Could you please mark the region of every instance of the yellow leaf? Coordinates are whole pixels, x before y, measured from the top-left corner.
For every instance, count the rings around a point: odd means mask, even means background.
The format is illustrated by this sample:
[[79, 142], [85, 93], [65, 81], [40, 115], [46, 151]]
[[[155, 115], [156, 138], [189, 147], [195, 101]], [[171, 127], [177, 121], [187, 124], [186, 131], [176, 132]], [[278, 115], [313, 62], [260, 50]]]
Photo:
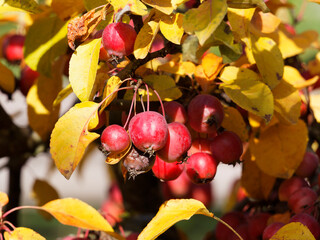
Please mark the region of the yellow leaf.
[[320, 122], [320, 88], [319, 88], [312, 90], [309, 94], [310, 102], [310, 106], [313, 111], [315, 118], [319, 124]]
[[194, 78], [198, 83], [200, 85], [203, 92], [204, 93], [210, 93], [215, 87], [214, 79], [207, 79], [209, 78], [205, 75], [204, 70], [202, 65], [197, 65], [195, 70], [194, 73]]
[[166, 39], [174, 43], [179, 45], [181, 43], [181, 39], [183, 35], [184, 31], [184, 30], [182, 26], [183, 19], [183, 15], [179, 13], [177, 13], [171, 16], [167, 16], [160, 20], [160, 30]]
[[289, 66], [285, 66], [284, 68], [284, 72], [283, 79], [287, 82], [294, 86], [297, 89], [301, 89], [312, 85], [318, 81], [319, 77], [320, 76], [315, 76], [312, 78], [308, 80], [305, 80], [304, 78], [296, 68]]
[[235, 132], [240, 138], [242, 142], [244, 142], [248, 141], [248, 131], [245, 123], [242, 116], [237, 109], [236, 109], [232, 107], [228, 107], [224, 108], [224, 110], [225, 115], [222, 123], [222, 127], [229, 131]]
[[164, 13], [168, 15], [170, 15], [171, 14], [173, 10], [173, 6], [172, 5], [171, 0], [142, 0], [144, 3]]
[[14, 76], [10, 69], [5, 66], [0, 62], [0, 89], [1, 89], [9, 93], [13, 93], [15, 88], [15, 81]]
[[251, 22], [254, 27], [261, 33], [271, 33], [277, 30], [277, 29], [281, 22], [281, 20], [276, 16], [271, 13], [264, 13], [260, 11], [258, 12], [256, 12], [253, 17]]
[[97, 91], [98, 84], [95, 82], [98, 65], [100, 48], [101, 44], [101, 38], [95, 39], [83, 43], [77, 47], [76, 51], [72, 55], [70, 60], [69, 73], [69, 80], [73, 90], [76, 95], [81, 101], [85, 101], [92, 100]]
[[[59, 104], [53, 107], [53, 103], [55, 99], [62, 87], [62, 80], [61, 75], [62, 69], [61, 63], [60, 66], [56, 65], [53, 68], [54, 70], [51, 78], [48, 78], [42, 75], [41, 74], [36, 83], [31, 87], [29, 91], [26, 99], [28, 107], [28, 117], [30, 126], [34, 131], [38, 133], [42, 140], [46, 141], [49, 137], [52, 130], [55, 124], [59, 117], [59, 112], [60, 108]], [[59, 67], [61, 68], [59, 72]]]
[[31, 25], [26, 35], [24, 54], [26, 63], [30, 68], [39, 72], [48, 77], [50, 77], [52, 63], [57, 57], [62, 55], [66, 52], [67, 48], [67, 41], [66, 39], [68, 22], [64, 22], [55, 15], [41, 19], [39, 19]]
[[108, 96], [109, 96], [108, 99], [105, 100], [101, 107], [100, 113], [101, 112], [114, 100], [117, 95], [117, 93], [112, 93], [115, 91], [119, 88], [122, 83], [121, 79], [117, 76], [112, 76], [112, 77], [108, 79], [106, 85], [104, 89], [103, 95], [103, 99], [104, 99]]
[[299, 222], [293, 222], [288, 224], [287, 224], [278, 230], [270, 239], [271, 240], [281, 240], [285, 239], [288, 240], [315, 240], [315, 238], [308, 228], [308, 227]]
[[51, 135], [50, 146], [50, 152], [55, 163], [58, 169], [65, 178], [69, 179], [78, 164], [81, 160], [84, 154], [87, 147], [91, 142], [99, 137], [99, 134], [90, 132], [87, 130], [90, 119], [96, 114], [98, 109], [100, 105], [93, 102], [86, 101], [81, 103], [77, 104], [73, 107], [65, 114], [59, 119], [54, 128]]
[[70, 84], [68, 84], [65, 88], [60, 91], [57, 96], [53, 103], [53, 107], [55, 107], [59, 105], [65, 98], [73, 92], [72, 88]]
[[51, 214], [61, 223], [67, 225], [74, 226], [80, 228], [106, 232], [111, 235], [117, 239], [124, 239], [124, 238], [115, 233], [112, 227], [102, 215], [95, 209], [89, 205], [77, 199], [71, 198], [67, 198], [63, 199], [59, 199], [51, 201], [41, 207], [42, 209]]
[[171, 199], [160, 206], [158, 213], [156, 215], [148, 224], [143, 230], [138, 237], [138, 240], [149, 240], [156, 239], [161, 233], [165, 232], [168, 228], [172, 226], [176, 223], [182, 220], [186, 220], [190, 219], [193, 215], [197, 214], [201, 214], [209, 217], [213, 217], [213, 213], [210, 213], [206, 208], [200, 201], [193, 199]]
[[178, 75], [183, 76], [187, 75], [191, 77], [194, 73], [196, 70], [196, 65], [191, 62], [185, 62], [181, 61], [181, 54], [178, 54], [177, 56], [172, 59], [168, 62], [162, 65], [158, 66], [158, 71], [163, 71], [174, 74]]
[[179, 5], [188, 1], [189, 0], [171, 0], [171, 3], [174, 9], [176, 9]]
[[255, 11], [255, 9], [254, 8], [248, 9], [238, 9], [228, 8], [228, 19], [231, 26], [231, 28], [233, 32], [238, 39], [243, 41], [249, 49], [250, 47], [251, 49], [251, 43], [249, 38], [250, 34], [249, 30], [251, 25], [251, 20]]
[[213, 0], [211, 1], [206, 1], [201, 4], [198, 8], [193, 8], [187, 11], [184, 17], [183, 26], [186, 32], [190, 33], [194, 32], [199, 40], [200, 45], [203, 45], [208, 38], [210, 37], [220, 24], [225, 16], [227, 12], [227, 5], [226, 0]]
[[273, 115], [274, 106], [272, 93], [268, 86], [259, 80], [259, 76], [254, 72], [248, 69], [243, 68], [231, 67], [225, 67], [222, 72], [220, 78], [224, 82], [220, 85], [227, 95], [238, 105], [244, 109], [257, 115], [263, 118], [266, 122], [270, 121]]
[[311, 75], [315, 75], [320, 74], [320, 53], [319, 51], [316, 55], [314, 60], [308, 62], [308, 64], [307, 68]]
[[136, 59], [142, 59], [146, 57], [151, 47], [152, 43], [156, 36], [159, 30], [159, 22], [157, 21], [150, 21], [146, 23], [145, 23], [139, 32], [135, 41], [134, 48], [134, 52], [133, 52]]
[[201, 64], [203, 67], [204, 74], [210, 79], [215, 79], [219, 72], [222, 68], [224, 66], [222, 57], [216, 56], [216, 55], [212, 53], [207, 53], [203, 58]]
[[282, 178], [290, 178], [302, 161], [306, 149], [308, 138], [308, 130], [305, 124], [302, 120], [299, 120], [297, 124], [293, 125], [287, 125], [279, 123], [267, 128], [265, 131], [261, 132], [259, 138], [251, 139], [250, 142], [250, 150], [254, 160], [262, 171], [271, 176]]
[[132, 13], [143, 16], [147, 14], [148, 13], [147, 8], [140, 0], [108, 0], [109, 3], [113, 6], [116, 13], [127, 6], [129, 6]]
[[85, 10], [84, 4], [82, 0], [78, 1], [68, 0], [52, 0], [51, 5], [51, 7], [56, 14], [63, 20], [73, 17], [81, 13]]
[[34, 0], [18, 0], [20, 1], [14, 0], [1, 0], [0, 3], [0, 5], [4, 5], [2, 4], [8, 5], [15, 8], [21, 9], [25, 11], [33, 13], [37, 13], [41, 12], [40, 7], [39, 9], [39, 4]]
[[275, 42], [271, 38], [263, 37], [256, 38], [254, 35], [251, 35], [252, 45], [252, 53], [260, 73], [264, 82], [272, 89], [279, 84], [282, 78], [284, 69], [284, 64], [281, 53]]
[[270, 193], [275, 183], [276, 179], [276, 178], [269, 175], [261, 171], [258, 167], [254, 161], [251, 161], [251, 157], [250, 150], [249, 151], [248, 149], [243, 158], [243, 164], [241, 180], [241, 184], [247, 193], [249, 197], [259, 200], [266, 199], [268, 199]]
[[282, 80], [279, 85], [275, 87], [272, 91], [274, 98], [274, 109], [277, 114], [278, 119], [282, 122], [284, 123], [291, 124], [296, 124], [300, 116], [301, 100], [298, 90], [285, 80]]
[[230, 8], [241, 9], [254, 8], [258, 7], [264, 12], [268, 12], [270, 11], [267, 6], [263, 0], [252, 0], [248, 1], [242, 0], [228, 0], [228, 7]]
[[2, 192], [0, 192], [0, 214], [1, 212], [1, 208], [6, 205], [9, 201], [8, 195], [6, 193]]
[[16, 227], [11, 233], [5, 232], [4, 233], [4, 239], [7, 240], [25, 240], [29, 239], [36, 240], [44, 240], [46, 239], [39, 234], [31, 229], [22, 227]]
[[129, 152], [131, 149], [132, 145], [130, 142], [130, 145], [124, 150], [118, 153], [116, 153], [110, 152], [110, 153], [107, 157], [105, 161], [108, 164], [112, 165], [116, 164], [124, 158]]
[[105, 0], [82, 0], [84, 1], [84, 5], [87, 11], [91, 10], [98, 7], [106, 4], [108, 2]]

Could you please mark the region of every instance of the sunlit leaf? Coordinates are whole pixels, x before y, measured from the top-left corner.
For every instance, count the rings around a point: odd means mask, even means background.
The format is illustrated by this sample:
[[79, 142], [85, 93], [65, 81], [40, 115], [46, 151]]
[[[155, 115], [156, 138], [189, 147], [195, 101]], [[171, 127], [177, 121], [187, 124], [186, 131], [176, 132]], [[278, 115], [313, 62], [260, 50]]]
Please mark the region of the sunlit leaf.
[[213, 213], [210, 213], [206, 208], [200, 201], [193, 199], [173, 199], [168, 201], [161, 205], [157, 214], [148, 224], [143, 230], [138, 237], [138, 240], [147, 240], [156, 239], [160, 234], [164, 232], [170, 227], [176, 223], [182, 220], [186, 220], [190, 219], [193, 215], [197, 214], [201, 214], [209, 217], [213, 217]]
[[68, 84], [65, 88], [60, 91], [57, 96], [53, 103], [53, 107], [54, 107], [58, 106], [61, 102], [73, 92], [72, 88], [70, 84]]
[[62, 55], [66, 52], [67, 48], [66, 35], [67, 37], [67, 27], [68, 23], [61, 20], [56, 16], [51, 16], [46, 18], [40, 19], [35, 22], [30, 27], [27, 33], [24, 47], [24, 55], [26, 64], [32, 69], [37, 71], [50, 78], [51, 72], [52, 74], [51, 68], [53, 60], [57, 57]]
[[260, 11], [258, 12], [256, 12], [253, 17], [251, 22], [254, 27], [260, 32], [265, 33], [271, 33], [277, 30], [277, 29], [281, 22], [281, 19], [271, 13], [264, 13]]
[[188, 1], [189, 0], [171, 0], [171, 3], [174, 9], [176, 9], [179, 5]]
[[289, 66], [285, 66], [284, 68], [284, 72], [283, 79], [287, 82], [294, 86], [295, 88], [300, 89], [310, 86], [317, 82], [319, 78], [319, 76], [314, 76], [313, 78], [306, 80], [304, 78], [296, 68]]
[[107, 157], [105, 161], [108, 164], [112, 165], [116, 164], [122, 160], [129, 152], [131, 149], [132, 145], [130, 144], [126, 149], [118, 153], [112, 152], [110, 152], [110, 153]]
[[210, 93], [216, 86], [214, 82], [214, 79], [210, 79], [205, 75], [204, 70], [202, 65], [197, 65], [195, 68], [194, 74], [194, 78], [201, 87], [203, 93]]
[[229, 131], [235, 132], [240, 138], [243, 142], [247, 141], [248, 139], [248, 132], [247, 128], [242, 116], [237, 109], [236, 109], [232, 107], [226, 107], [224, 110], [225, 115], [222, 123], [222, 127]]
[[173, 10], [173, 6], [172, 5], [171, 0], [142, 0], [144, 3], [164, 13], [168, 15], [170, 15], [171, 14]]
[[42, 75], [38, 78], [37, 83], [33, 85], [29, 91], [26, 99], [28, 106], [28, 118], [30, 127], [36, 132], [38, 133], [42, 140], [46, 141], [49, 137], [52, 130], [57, 120], [58, 120], [60, 107], [59, 105], [53, 106], [53, 103], [62, 87], [62, 81], [61, 74], [64, 62], [54, 64], [53, 69], [54, 69], [52, 77], [48, 78]]
[[215, 79], [218, 74], [224, 65], [222, 61], [222, 58], [212, 53], [207, 53], [202, 59], [201, 66], [202, 64], [204, 73], [207, 77], [207, 78], [212, 80]]
[[281, 53], [277, 45], [272, 39], [264, 37], [259, 37], [258, 39], [251, 34], [252, 46], [252, 52], [257, 66], [264, 82], [272, 89], [279, 84], [282, 78], [284, 69], [284, 64]]
[[25, 240], [29, 239], [36, 240], [44, 240], [46, 239], [33, 230], [29, 228], [21, 227], [16, 227], [11, 233], [7, 232], [4, 232], [4, 239], [7, 240]]
[[81, 228], [99, 231], [103, 231], [108, 233], [117, 239], [125, 239], [117, 234], [116, 234], [111, 226], [103, 216], [95, 209], [89, 205], [77, 199], [71, 198], [66, 198], [64, 199], [59, 199], [51, 201], [46, 204], [42, 206], [42, 209], [48, 212], [54, 216], [60, 223]]
[[164, 17], [164, 18], [160, 20], [160, 30], [166, 39], [176, 44], [180, 44], [182, 36], [183, 36], [184, 30], [182, 26], [183, 19], [183, 15], [179, 13], [173, 14], [175, 15]]
[[315, 238], [308, 228], [308, 227], [299, 222], [293, 222], [288, 224], [287, 224], [278, 230], [270, 239], [271, 240], [294, 239], [295, 240], [315, 240]]
[[67, 19], [83, 12], [85, 9], [83, 1], [63, 0], [52, 0], [51, 5], [52, 8], [55, 13], [63, 20]]
[[143, 16], [147, 14], [148, 13], [147, 8], [140, 0], [108, 0], [108, 1], [114, 8], [115, 12], [117, 12], [123, 9], [127, 6], [129, 6], [130, 10], [135, 14]]
[[268, 199], [270, 193], [275, 183], [276, 179], [276, 178], [269, 175], [261, 171], [256, 164], [256, 162], [252, 161], [250, 151], [248, 150], [245, 154], [243, 158], [243, 164], [241, 180], [241, 184], [247, 193], [249, 197], [259, 200], [266, 199]]
[[101, 44], [101, 39], [94, 39], [87, 42], [82, 43], [81, 45], [77, 47], [76, 51], [72, 55], [70, 60], [69, 73], [69, 80], [73, 90], [77, 97], [82, 101], [92, 100], [97, 91], [98, 84], [95, 82], [98, 65], [100, 48]]
[[134, 48], [134, 52], [133, 52], [136, 59], [142, 59], [146, 57], [151, 47], [152, 43], [156, 36], [159, 30], [159, 22], [155, 21], [150, 21], [146, 23], [145, 23], [139, 32], [135, 41]]
[[196, 68], [195, 64], [189, 61], [181, 61], [181, 54], [177, 55], [168, 62], [158, 67], [158, 71], [163, 71], [174, 74], [182, 76], [186, 76], [187, 75], [191, 77], [194, 73], [196, 69]]
[[318, 123], [320, 123], [320, 88], [319, 88], [312, 90], [309, 94], [310, 102], [310, 106]]
[[250, 139], [250, 150], [254, 160], [260, 169], [267, 174], [275, 177], [284, 178], [290, 178], [302, 161], [306, 149], [308, 138], [308, 130], [305, 124], [302, 120], [299, 120], [297, 124], [293, 125], [287, 125], [279, 123], [273, 125], [267, 128], [265, 131], [261, 132], [259, 138]]
[[0, 0], [0, 5], [4, 5], [5, 4], [15, 8], [21, 9], [25, 11], [33, 13], [37, 13], [41, 12], [40, 7], [39, 9], [39, 4], [34, 0], [18, 0], [20, 1], [14, 0]]
[[1, 89], [9, 93], [13, 93], [13, 92], [15, 88], [15, 81], [14, 76], [11, 70], [5, 66], [0, 62], [0, 89]]
[[0, 209], [4, 206], [9, 202], [9, 199], [7, 194], [3, 192], [0, 192]]
[[300, 116], [301, 99], [298, 90], [284, 79], [272, 90], [272, 91], [274, 98], [274, 109], [277, 114], [278, 119], [285, 123], [293, 124], [297, 123], [298, 120]]
[[238, 105], [244, 109], [257, 115], [263, 118], [266, 122], [270, 121], [273, 115], [274, 106], [272, 93], [268, 86], [259, 80], [259, 76], [254, 72], [248, 69], [233, 67], [225, 67], [222, 72], [220, 78], [224, 82], [220, 85], [228, 96]]
[[268, 12], [270, 11], [267, 6], [263, 0], [249, 0], [251, 1], [243, 0], [228, 0], [228, 7], [237, 9], [241, 9], [254, 8], [258, 7], [264, 12]]
[[73, 107], [65, 114], [59, 119], [54, 128], [51, 135], [50, 146], [50, 152], [54, 161], [56, 166], [63, 176], [69, 179], [78, 164], [81, 160], [84, 154], [87, 147], [91, 142], [99, 137], [99, 134], [91, 132], [87, 130], [90, 119], [96, 114], [99, 107], [99, 104], [92, 102], [87, 101], [78, 104]]

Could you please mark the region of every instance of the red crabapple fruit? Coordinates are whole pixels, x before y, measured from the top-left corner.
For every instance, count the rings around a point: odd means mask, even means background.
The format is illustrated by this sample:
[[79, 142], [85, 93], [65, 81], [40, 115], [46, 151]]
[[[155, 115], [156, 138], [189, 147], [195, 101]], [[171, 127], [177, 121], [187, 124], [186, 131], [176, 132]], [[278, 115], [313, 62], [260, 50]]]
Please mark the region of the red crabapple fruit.
[[164, 117], [160, 113], [153, 111], [148, 111], [139, 113], [133, 117], [131, 119], [129, 123], [129, 131], [130, 137], [134, 145], [140, 150], [144, 152], [147, 152], [152, 155], [155, 151], [159, 150], [165, 146], [168, 136], [168, 128], [167, 123]]
[[[222, 216], [221, 219], [222, 220], [232, 227], [234, 229], [241, 224], [246, 223], [246, 218], [242, 212], [238, 212], [234, 211], [236, 212], [229, 212]], [[219, 222], [218, 222], [216, 226], [215, 232], [215, 236], [217, 240], [225, 240], [234, 233], [226, 226], [223, 223]]]
[[188, 120], [191, 127], [196, 131], [202, 133], [214, 133], [220, 126], [223, 120], [224, 116], [224, 111], [223, 107], [218, 98], [211, 95], [206, 94], [198, 95], [191, 100], [188, 106]]
[[[109, 58], [108, 52], [107, 51], [103, 46], [103, 44], [101, 44], [99, 54], [99, 60], [103, 61], [107, 61]], [[98, 38], [102, 38], [103, 30], [100, 30], [96, 32], [93, 36], [93, 38], [97, 39]]]
[[312, 189], [308, 187], [302, 187], [291, 195], [288, 200], [288, 205], [291, 210], [296, 214], [304, 212], [309, 214], [313, 212], [314, 208], [314, 205], [317, 199], [317, 195], [315, 191]]
[[250, 217], [249, 216], [248, 223], [248, 232], [252, 239], [260, 239], [262, 236], [264, 230], [267, 226], [267, 224], [268, 220], [271, 215], [269, 213], [259, 212], [261, 213], [257, 213]]
[[210, 154], [211, 154], [210, 145], [212, 140], [201, 138], [196, 138], [192, 140], [192, 144], [189, 150], [188, 151], [188, 156], [190, 156], [194, 153], [199, 152], [204, 152]]
[[281, 228], [285, 225], [284, 223], [280, 222], [273, 222], [273, 223], [269, 225], [264, 229], [262, 237], [263, 240], [268, 240]]
[[134, 45], [137, 34], [132, 26], [128, 24], [120, 22], [116, 23], [112, 23], [108, 25], [107, 25], [102, 34], [102, 42], [103, 46], [107, 51], [109, 55], [113, 55], [117, 56], [121, 58], [124, 56], [128, 56], [132, 53], [134, 49]]
[[172, 122], [167, 125], [168, 127], [168, 137], [165, 146], [157, 152], [157, 155], [161, 157], [164, 161], [170, 162], [174, 162], [181, 159], [182, 156], [186, 154], [188, 150], [191, 146], [192, 141], [190, 132], [184, 124], [177, 122]]
[[186, 166], [186, 170], [187, 174], [192, 182], [198, 184], [203, 183], [207, 183], [211, 181], [212, 181], [215, 176], [217, 168], [217, 163], [214, 158], [210, 155], [206, 153], [202, 152], [198, 152], [191, 155], [188, 159], [185, 166]]
[[320, 223], [312, 216], [308, 214], [304, 213], [300, 213], [298, 214], [297, 214], [292, 217], [291, 218], [289, 222], [299, 222], [308, 227], [308, 228], [313, 235], [314, 235], [315, 239], [319, 239], [320, 235]]
[[17, 34], [11, 34], [13, 35], [9, 35], [4, 38], [2, 46], [2, 52], [5, 59], [9, 62], [13, 63], [21, 61], [23, 58], [23, 49], [25, 40], [25, 36]]
[[189, 198], [191, 197], [191, 193], [192, 183], [188, 176], [187, 175], [186, 171], [183, 171], [177, 179], [169, 181], [167, 181], [161, 184], [162, 186], [163, 194], [165, 198], [165, 199], [180, 198]]
[[217, 161], [222, 162], [226, 164], [234, 163], [234, 162], [238, 161], [243, 152], [243, 146], [241, 140], [238, 136], [238, 135], [233, 132], [229, 131], [224, 131], [219, 135], [212, 140], [210, 147], [211, 152], [213, 156]]
[[101, 142], [103, 149], [107, 152], [117, 153], [123, 151], [128, 148], [130, 144], [130, 140], [129, 136], [127, 132], [122, 126], [115, 124], [111, 125], [110, 125], [103, 130], [101, 137]]
[[156, 155], [155, 163], [154, 164], [152, 168], [152, 170], [155, 176], [161, 180], [164, 181], [170, 181], [178, 178], [182, 172], [184, 168], [184, 164], [177, 162], [167, 163], [169, 162], [164, 161], [158, 156]]
[[313, 175], [313, 174], [316, 170], [319, 164], [319, 157], [315, 153], [307, 151], [304, 156], [302, 161], [297, 169], [295, 173], [297, 176], [304, 177], [309, 177]]
[[[187, 113], [183, 105], [175, 101], [169, 101], [171, 102], [166, 102], [163, 104], [165, 112], [167, 122], [169, 123], [174, 122], [178, 122], [184, 124], [187, 122]], [[162, 112], [161, 106], [159, 109], [159, 112]]]
[[289, 179], [287, 179], [282, 182], [281, 183], [278, 190], [278, 197], [280, 201], [288, 201], [289, 197], [296, 191], [303, 187], [308, 187], [308, 183], [302, 178], [297, 176], [294, 176]]
[[27, 65], [22, 69], [21, 74], [19, 85], [20, 90], [24, 96], [28, 96], [27, 95], [30, 89], [35, 82], [38, 77], [39, 77], [39, 73], [38, 72], [33, 70], [28, 66]]

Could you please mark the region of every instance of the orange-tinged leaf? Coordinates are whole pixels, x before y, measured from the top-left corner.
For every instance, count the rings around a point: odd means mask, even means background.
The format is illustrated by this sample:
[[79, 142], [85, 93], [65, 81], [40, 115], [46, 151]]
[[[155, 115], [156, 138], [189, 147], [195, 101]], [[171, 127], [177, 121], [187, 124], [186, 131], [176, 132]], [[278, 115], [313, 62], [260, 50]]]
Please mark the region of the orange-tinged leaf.
[[63, 199], [59, 199], [51, 201], [40, 208], [51, 214], [61, 223], [63, 224], [86, 229], [106, 232], [113, 236], [117, 239], [125, 239], [120, 236], [116, 234], [111, 226], [103, 216], [95, 209], [89, 205], [83, 202], [78, 199], [70, 198]]
[[135, 41], [134, 48], [134, 52], [133, 52], [136, 59], [142, 59], [146, 57], [151, 47], [152, 43], [156, 36], [159, 30], [159, 22], [157, 21], [150, 21], [146, 23], [145, 23], [139, 32]]
[[116, 164], [121, 160], [128, 154], [131, 149], [132, 144], [130, 142], [130, 144], [127, 149], [123, 150], [122, 152], [116, 153], [110, 152], [110, 153], [107, 157], [105, 161], [108, 164], [112, 165]]
[[315, 75], [320, 74], [320, 53], [319, 51], [316, 55], [314, 60], [308, 62], [308, 64], [307, 68], [311, 75]]
[[207, 53], [203, 58], [201, 64], [203, 67], [204, 74], [208, 77], [206, 78], [212, 79], [216, 78], [217, 75], [224, 65], [223, 66], [223, 61], [222, 57], [216, 56], [216, 55], [212, 53]]
[[29, 228], [21, 227], [16, 227], [11, 233], [5, 232], [4, 235], [4, 239], [7, 240], [44, 240], [46, 239], [33, 230]]
[[171, 0], [142, 0], [144, 3], [164, 13], [168, 15], [170, 15], [171, 14], [173, 10], [173, 6], [172, 5]]
[[194, 78], [200, 85], [203, 92], [204, 93], [208, 93], [214, 89], [215, 87], [214, 79], [207, 79], [209, 78], [205, 75], [204, 70], [202, 65], [197, 65], [194, 74]]
[[13, 92], [15, 88], [15, 81], [14, 76], [10, 69], [5, 66], [0, 62], [0, 90], [3, 90], [9, 93], [13, 93]]
[[280, 123], [275, 124], [265, 129], [265, 131], [261, 132], [259, 138], [250, 139], [250, 150], [253, 158], [252, 158], [263, 172], [272, 176], [282, 178], [290, 178], [302, 161], [306, 148], [308, 140], [308, 130], [305, 124], [302, 120], [299, 120], [297, 124], [293, 125], [287, 125]]
[[248, 149], [243, 158], [243, 164], [241, 180], [241, 184], [247, 193], [249, 197], [259, 200], [266, 199], [268, 199], [270, 193], [274, 185], [276, 178], [269, 175], [261, 171], [254, 161], [251, 160], [251, 156], [250, 151]]
[[183, 19], [183, 15], [179, 13], [177, 13], [175, 14], [170, 16], [166, 16], [161, 19], [160, 22], [160, 30], [164, 37], [168, 40], [174, 43], [179, 45], [181, 43], [181, 39], [183, 35], [184, 31], [183, 27], [182, 26]]
[[258, 12], [256, 12], [253, 17], [251, 22], [252, 24], [259, 32], [264, 33], [271, 33], [277, 30], [278, 26], [280, 25], [281, 21], [279, 18], [271, 13], [264, 13], [260, 11]]
[[289, 124], [296, 124], [300, 116], [301, 99], [298, 90], [284, 79], [272, 90], [272, 91], [274, 98], [274, 109], [277, 114], [277, 117], [281, 122]]
[[87, 42], [82, 43], [81, 45], [77, 47], [76, 51], [72, 55], [70, 60], [69, 73], [69, 80], [71, 85], [74, 92], [81, 101], [85, 101], [92, 100], [97, 91], [99, 84], [95, 82], [98, 67], [99, 55], [101, 43], [101, 39], [94, 39]]
[[320, 88], [319, 88], [312, 90], [309, 94], [310, 102], [310, 106], [314, 114], [314, 116], [318, 123], [320, 123]]
[[112, 76], [112, 77], [108, 79], [106, 85], [104, 89], [103, 95], [103, 99], [104, 99], [108, 96], [109, 96], [108, 99], [105, 100], [101, 107], [100, 113], [101, 112], [116, 98], [117, 94], [118, 93], [112, 93], [115, 91], [119, 88], [122, 83], [121, 79], [117, 76]]
[[9, 202], [9, 199], [7, 194], [3, 192], [0, 192], [0, 209], [4, 206]]
[[99, 107], [99, 104], [90, 101], [87, 101], [77, 104], [73, 107], [65, 114], [59, 119], [54, 128], [51, 135], [50, 146], [50, 152], [54, 161], [56, 166], [63, 176], [69, 179], [78, 164], [81, 160], [84, 154], [87, 147], [91, 142], [99, 137], [99, 134], [91, 132], [88, 132], [88, 125], [91, 118], [96, 114]]
[[235, 36], [237, 36], [239, 40], [241, 39], [246, 45], [247, 47], [251, 48], [251, 43], [249, 37], [249, 31], [251, 24], [251, 20], [255, 11], [255, 9], [254, 8], [248, 9], [238, 9], [228, 8], [228, 19], [231, 26], [232, 31], [234, 32]]
[[244, 109], [257, 115], [263, 118], [266, 122], [270, 121], [273, 115], [274, 106], [272, 93], [270, 89], [267, 85], [260, 81], [259, 75], [249, 69], [233, 67], [225, 67], [222, 72], [220, 78], [224, 82], [220, 86], [231, 99], [238, 105]]
[[83, 12], [85, 9], [83, 1], [63, 0], [52, 0], [51, 5], [51, 7], [56, 14], [63, 20], [67, 19]]
[[296, 68], [289, 66], [285, 66], [284, 68], [284, 72], [283, 79], [287, 82], [294, 86], [295, 88], [300, 89], [310, 86], [317, 82], [319, 78], [319, 76], [314, 76], [313, 78], [306, 80], [304, 78]]
[[256, 38], [254, 35], [251, 35], [252, 45], [252, 53], [255, 60], [257, 66], [264, 82], [272, 89], [279, 84], [282, 78], [284, 69], [284, 64], [281, 53], [277, 45], [271, 38], [263, 37]]
[[271, 240], [282, 240], [286, 239], [291, 240], [289, 239], [296, 240], [315, 240], [315, 238], [308, 228], [308, 227], [299, 222], [293, 222], [288, 224], [287, 224], [278, 230], [270, 239]]
[[138, 240], [147, 240], [156, 239], [161, 233], [165, 232], [168, 228], [172, 226], [176, 223], [182, 220], [186, 220], [190, 219], [193, 215], [197, 214], [201, 214], [209, 217], [213, 217], [213, 213], [210, 213], [206, 208], [203, 203], [197, 200], [193, 199], [171, 199], [160, 206], [158, 213], [156, 215], [148, 224], [143, 230], [138, 237]]
[[177, 56], [172, 59], [168, 62], [158, 67], [158, 71], [163, 71], [174, 74], [182, 76], [186, 76], [187, 75], [191, 77], [194, 72], [196, 71], [196, 67], [194, 63], [187, 61], [186, 62], [182, 61], [181, 60], [181, 54], [178, 54]]
[[281, 222], [285, 224], [287, 224], [289, 221], [291, 217], [291, 214], [289, 210], [283, 213], [277, 213], [272, 215], [268, 220], [268, 225], [274, 222]]
[[232, 107], [228, 107], [224, 108], [224, 110], [225, 115], [222, 123], [222, 127], [229, 131], [235, 132], [240, 138], [242, 141], [243, 142], [249, 141], [248, 140], [248, 131], [246, 125], [242, 116], [237, 109], [236, 109]]

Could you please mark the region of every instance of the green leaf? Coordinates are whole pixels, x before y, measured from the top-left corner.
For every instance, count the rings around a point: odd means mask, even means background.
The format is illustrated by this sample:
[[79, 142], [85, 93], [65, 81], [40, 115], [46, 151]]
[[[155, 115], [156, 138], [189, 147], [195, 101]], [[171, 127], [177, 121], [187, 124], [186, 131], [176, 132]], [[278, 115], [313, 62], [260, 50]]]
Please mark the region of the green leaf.
[[82, 101], [92, 100], [95, 94], [96, 94], [97, 88], [99, 84], [95, 82], [98, 67], [99, 55], [101, 43], [101, 38], [95, 39], [83, 43], [77, 47], [76, 51], [72, 55], [70, 60], [69, 73], [69, 80], [72, 88], [77, 97]]
[[2, 5], [6, 4], [13, 7], [21, 9], [25, 11], [33, 13], [37, 13], [41, 12], [41, 11], [38, 4], [35, 0], [0, 0], [0, 5]]
[[38, 20], [31, 25], [26, 35], [25, 46], [24, 51], [25, 61], [28, 66], [32, 69], [39, 72], [48, 77], [51, 77], [51, 72], [52, 62], [59, 56], [65, 53], [68, 47], [67, 42], [67, 28], [68, 22], [64, 22], [55, 15], [49, 17]]

